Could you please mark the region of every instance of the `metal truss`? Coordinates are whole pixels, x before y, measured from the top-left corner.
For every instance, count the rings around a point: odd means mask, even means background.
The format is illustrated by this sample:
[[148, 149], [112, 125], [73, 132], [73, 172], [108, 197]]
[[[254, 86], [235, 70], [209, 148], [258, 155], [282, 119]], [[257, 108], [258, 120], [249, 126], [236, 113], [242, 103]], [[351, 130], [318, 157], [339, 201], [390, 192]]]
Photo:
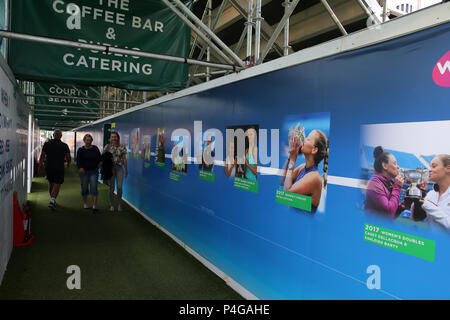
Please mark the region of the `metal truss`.
[[[278, 22], [269, 24], [263, 17], [263, 6], [269, 4], [272, 0], [224, 0], [213, 9], [211, 0], [207, 0], [198, 18], [181, 0], [160, 0], [191, 28], [191, 45], [188, 57], [178, 57], [120, 48], [14, 33], [0, 29], [0, 37], [58, 45], [84, 49], [132, 55], [156, 59], [186, 63], [190, 65], [187, 86], [195, 85], [205, 81], [260, 64], [276, 55], [280, 57], [288, 55], [294, 52], [292, 45], [301, 37], [297, 31], [300, 20], [320, 16], [323, 29], [337, 28], [342, 35], [347, 35], [346, 25], [357, 18], [347, 13], [359, 11], [358, 19], [370, 18], [373, 24], [377, 24], [386, 18], [387, 14], [380, 14], [381, 7], [374, 8], [371, 1], [377, 0], [322, 0], [309, 9], [310, 13], [304, 14], [296, 9], [301, 0], [284, 0], [282, 4], [284, 13]], [[70, 127], [71, 123], [79, 125], [79, 121], [65, 121], [62, 112], [66, 112], [73, 119], [95, 120], [124, 110], [168, 93], [167, 91], [147, 92], [134, 91], [103, 86], [100, 90], [90, 87], [101, 98], [93, 98], [83, 92], [82, 99], [90, 102], [99, 108], [92, 108], [81, 105], [68, 106], [39, 104], [35, 103], [35, 98], [78, 99], [71, 96], [57, 96], [36, 94], [32, 85], [27, 82], [23, 87], [26, 97], [37, 117], [53, 117], [59, 121], [53, 123]], [[239, 40], [235, 43], [227, 45], [217, 34], [231, 24], [244, 20]], [[52, 126], [48, 119], [40, 123]], [[318, 31], [312, 28], [307, 31], [313, 34]], [[349, 9], [351, 1], [354, 7]], [[292, 23], [297, 29], [291, 28]]]

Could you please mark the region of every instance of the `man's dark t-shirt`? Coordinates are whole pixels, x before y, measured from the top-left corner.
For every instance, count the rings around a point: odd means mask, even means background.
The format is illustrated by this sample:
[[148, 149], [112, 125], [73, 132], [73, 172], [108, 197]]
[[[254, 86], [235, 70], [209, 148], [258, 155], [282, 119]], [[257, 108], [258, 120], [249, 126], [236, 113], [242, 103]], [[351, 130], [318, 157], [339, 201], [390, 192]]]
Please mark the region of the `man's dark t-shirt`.
[[46, 153], [46, 166], [45, 168], [47, 172], [64, 172], [64, 165], [65, 155], [70, 152], [68, 145], [60, 140], [53, 139], [44, 144], [42, 151]]

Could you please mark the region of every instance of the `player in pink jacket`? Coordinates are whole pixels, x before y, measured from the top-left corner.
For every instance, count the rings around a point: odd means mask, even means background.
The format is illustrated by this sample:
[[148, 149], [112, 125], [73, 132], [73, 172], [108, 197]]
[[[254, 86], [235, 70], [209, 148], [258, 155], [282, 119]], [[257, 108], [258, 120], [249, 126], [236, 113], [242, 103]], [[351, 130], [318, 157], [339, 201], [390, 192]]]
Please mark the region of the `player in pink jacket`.
[[404, 182], [404, 178], [399, 173], [399, 168], [395, 156], [388, 152], [384, 152], [381, 146], [377, 146], [374, 151], [374, 165], [375, 173], [369, 181], [366, 192], [365, 209], [371, 211], [381, 213], [392, 218], [396, 218], [399, 205], [400, 192]]

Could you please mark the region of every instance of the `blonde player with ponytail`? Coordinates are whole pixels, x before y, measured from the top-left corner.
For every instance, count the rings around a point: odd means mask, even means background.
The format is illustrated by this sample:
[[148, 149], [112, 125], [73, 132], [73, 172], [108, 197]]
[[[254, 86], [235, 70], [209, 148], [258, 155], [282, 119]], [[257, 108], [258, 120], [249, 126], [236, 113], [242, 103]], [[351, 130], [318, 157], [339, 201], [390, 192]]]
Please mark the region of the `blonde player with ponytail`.
[[[327, 182], [327, 177], [326, 173], [328, 169], [329, 146], [329, 142], [325, 134], [320, 130], [312, 130], [305, 139], [302, 146], [297, 136], [291, 136], [289, 143], [289, 156], [284, 167], [282, 184], [285, 191], [310, 196], [311, 198], [311, 212], [315, 212], [320, 202], [322, 192], [322, 188], [326, 188]], [[305, 156], [306, 162], [296, 167], [297, 156], [301, 153]], [[323, 159], [323, 172], [322, 179], [319, 173], [318, 166]]]

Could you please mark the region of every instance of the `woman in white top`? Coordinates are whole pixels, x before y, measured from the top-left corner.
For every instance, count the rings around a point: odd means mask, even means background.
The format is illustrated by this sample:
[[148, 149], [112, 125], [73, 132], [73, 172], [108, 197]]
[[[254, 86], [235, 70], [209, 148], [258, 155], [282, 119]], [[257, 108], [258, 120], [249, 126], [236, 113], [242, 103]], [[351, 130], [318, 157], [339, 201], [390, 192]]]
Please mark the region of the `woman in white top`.
[[422, 208], [426, 213], [429, 223], [432, 224], [438, 225], [450, 231], [450, 155], [446, 154], [442, 154], [435, 157], [430, 164], [429, 177], [430, 181], [434, 182], [435, 184], [434, 190], [430, 190], [424, 200], [422, 200]]
[[[128, 173], [127, 166], [127, 160], [126, 158], [127, 150], [125, 146], [120, 144], [120, 137], [118, 132], [112, 132], [110, 139], [110, 144], [106, 145], [103, 152], [110, 152], [112, 155], [113, 165], [112, 172], [112, 176], [109, 182], [110, 191], [109, 195], [110, 201], [110, 211], [114, 211], [114, 195], [115, 185], [117, 181], [117, 191], [118, 203], [117, 210], [122, 211], [121, 203], [122, 195], [122, 191], [123, 179], [127, 177]], [[124, 174], [123, 166], [126, 169]]]

